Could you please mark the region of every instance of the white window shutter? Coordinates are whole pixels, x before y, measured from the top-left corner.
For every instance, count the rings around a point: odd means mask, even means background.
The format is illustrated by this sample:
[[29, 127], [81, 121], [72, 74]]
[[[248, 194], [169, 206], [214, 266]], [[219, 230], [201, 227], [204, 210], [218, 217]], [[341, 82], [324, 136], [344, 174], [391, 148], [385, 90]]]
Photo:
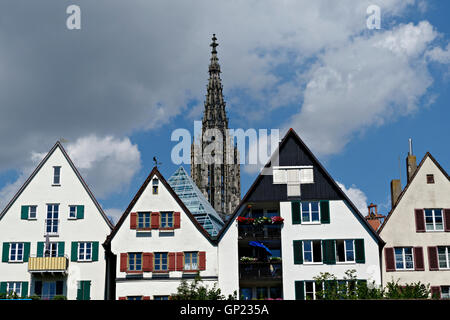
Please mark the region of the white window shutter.
[[287, 182], [287, 170], [273, 169], [273, 184], [286, 184]]
[[308, 168], [306, 169], [301, 169], [300, 172], [300, 183], [304, 184], [307, 183], [314, 183], [313, 169], [312, 168]]

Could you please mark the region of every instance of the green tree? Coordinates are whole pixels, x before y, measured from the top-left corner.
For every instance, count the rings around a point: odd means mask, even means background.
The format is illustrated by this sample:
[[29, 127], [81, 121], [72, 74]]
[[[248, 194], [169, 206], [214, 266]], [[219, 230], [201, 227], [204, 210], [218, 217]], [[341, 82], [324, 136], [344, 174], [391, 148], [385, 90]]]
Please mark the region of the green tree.
[[187, 280], [183, 279], [181, 283], [177, 289], [177, 293], [170, 296], [170, 300], [237, 300], [237, 294], [235, 290], [234, 294], [227, 297], [221, 294], [220, 288], [217, 288], [217, 284], [215, 282], [213, 287], [209, 289], [207, 286], [201, 285], [202, 280], [197, 272], [195, 279], [189, 283]]

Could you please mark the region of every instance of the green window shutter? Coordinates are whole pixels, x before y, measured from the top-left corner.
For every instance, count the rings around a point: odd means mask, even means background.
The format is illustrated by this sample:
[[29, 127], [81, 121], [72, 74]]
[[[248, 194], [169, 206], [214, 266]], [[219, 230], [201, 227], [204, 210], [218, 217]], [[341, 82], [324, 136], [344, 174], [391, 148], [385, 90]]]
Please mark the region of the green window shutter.
[[30, 254], [30, 242], [25, 242], [24, 244], [23, 261], [24, 262], [28, 262]]
[[336, 259], [335, 240], [323, 240], [322, 243], [323, 258], [323, 262], [326, 264], [336, 264]]
[[6, 242], [4, 242], [3, 245], [2, 258], [2, 262], [8, 262], [9, 260], [9, 252], [10, 244]]
[[99, 242], [93, 242], [92, 245], [92, 261], [98, 261]]
[[6, 294], [7, 290], [7, 282], [0, 282], [0, 294]]
[[37, 245], [37, 257], [43, 257], [44, 249], [44, 242], [38, 242]]
[[28, 208], [30, 207], [26, 206], [21, 206], [21, 219], [23, 220], [27, 220], [28, 218], [28, 213], [29, 209]]
[[77, 261], [78, 257], [78, 242], [72, 242], [71, 245], [71, 261]]
[[77, 219], [84, 219], [84, 205], [78, 205], [77, 208]]
[[295, 240], [293, 241], [294, 259], [294, 264], [303, 264], [303, 258], [302, 241], [300, 240]]
[[355, 239], [355, 257], [356, 263], [365, 263], [365, 254], [364, 243], [364, 239]]
[[79, 281], [77, 291], [77, 296], [76, 300], [82, 300], [83, 298], [83, 282], [81, 281]]
[[295, 281], [295, 300], [305, 300], [304, 287], [304, 281]]
[[64, 257], [65, 249], [65, 242], [58, 242], [58, 257]]
[[320, 201], [320, 205], [321, 221], [322, 224], [329, 224], [330, 222], [330, 216], [329, 201], [327, 200], [323, 201]]
[[300, 207], [300, 202], [298, 201], [292, 201], [291, 203], [292, 219], [292, 223], [295, 224], [301, 224]]
[[91, 281], [83, 281], [83, 300], [90, 300], [90, 291]]
[[22, 297], [27, 297], [28, 295], [28, 282], [22, 282], [22, 286], [21, 291], [22, 293]]

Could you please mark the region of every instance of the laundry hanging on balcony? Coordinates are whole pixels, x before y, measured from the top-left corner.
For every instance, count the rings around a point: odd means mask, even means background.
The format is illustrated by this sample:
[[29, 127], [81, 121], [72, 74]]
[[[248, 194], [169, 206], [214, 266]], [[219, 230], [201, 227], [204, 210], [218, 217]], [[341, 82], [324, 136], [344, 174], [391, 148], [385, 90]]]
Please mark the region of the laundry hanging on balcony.
[[263, 248], [270, 254], [268, 255], [272, 255], [272, 252], [262, 243], [258, 241], [250, 241], [249, 244], [250, 246], [254, 246]]

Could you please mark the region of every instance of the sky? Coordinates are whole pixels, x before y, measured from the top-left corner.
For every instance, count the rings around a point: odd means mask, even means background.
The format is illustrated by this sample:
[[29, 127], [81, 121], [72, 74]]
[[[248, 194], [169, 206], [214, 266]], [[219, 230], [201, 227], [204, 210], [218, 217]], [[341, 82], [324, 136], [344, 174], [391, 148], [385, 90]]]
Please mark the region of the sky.
[[[168, 179], [179, 166], [170, 156], [178, 141], [170, 140], [174, 131], [181, 128], [193, 133], [195, 120], [201, 120], [208, 76], [211, 37], [215, 32], [219, 45], [217, 49], [230, 128], [280, 130], [280, 139], [290, 127], [296, 131], [364, 215], [370, 202], [377, 204], [380, 213], [387, 214], [390, 209], [390, 180], [400, 178], [404, 187], [408, 138], [413, 139], [413, 151], [419, 163], [428, 150], [448, 172], [450, 161], [448, 138], [450, 61], [449, 22], [450, 4], [446, 1], [409, 0], [341, 0], [302, 1], [298, 0], [163, 1], [67, 0], [5, 0], [0, 3], [0, 193], [0, 210], [7, 204], [42, 158], [58, 140], [62, 139], [65, 148], [106, 213], [117, 221], [153, 167], [153, 157], [157, 156], [161, 173]], [[241, 167], [241, 196], [245, 194], [259, 172], [252, 166]], [[67, 8], [74, 4], [80, 7], [80, 29], [67, 29]], [[373, 4], [380, 8], [380, 29], [369, 29], [367, 8]]]

